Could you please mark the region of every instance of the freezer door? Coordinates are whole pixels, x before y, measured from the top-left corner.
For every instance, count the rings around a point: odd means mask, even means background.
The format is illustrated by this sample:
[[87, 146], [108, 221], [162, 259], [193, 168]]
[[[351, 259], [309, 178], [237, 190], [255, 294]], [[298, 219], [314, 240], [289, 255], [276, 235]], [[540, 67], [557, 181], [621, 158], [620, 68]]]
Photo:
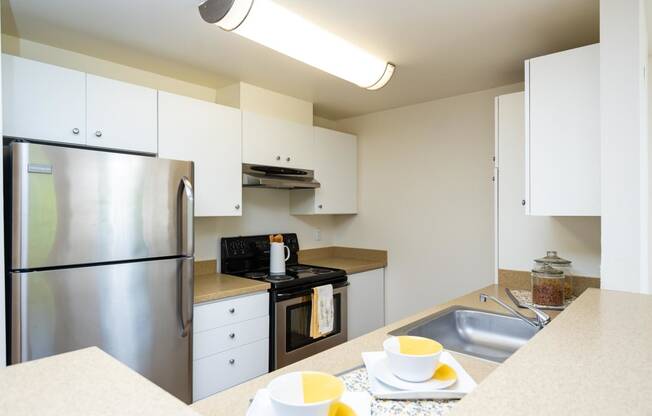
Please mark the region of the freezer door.
[[25, 270], [66, 265], [77, 265], [182, 255], [193, 256], [193, 163], [92, 150], [16, 142], [9, 145], [9, 155], [11, 166], [11, 196], [12, 270]]
[[24, 273], [12, 273], [12, 297], [11, 362], [17, 363], [92, 346], [97, 346], [185, 402], [192, 401], [192, 362], [191, 351], [193, 292], [193, 258], [174, 259]]

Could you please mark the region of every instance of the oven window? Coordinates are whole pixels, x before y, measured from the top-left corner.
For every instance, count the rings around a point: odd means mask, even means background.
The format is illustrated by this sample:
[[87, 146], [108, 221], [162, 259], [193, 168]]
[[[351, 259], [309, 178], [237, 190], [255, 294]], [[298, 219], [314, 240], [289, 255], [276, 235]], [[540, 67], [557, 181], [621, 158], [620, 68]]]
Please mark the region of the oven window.
[[341, 294], [334, 294], [334, 328], [331, 333], [323, 337], [315, 339], [310, 337], [310, 320], [312, 307], [312, 303], [309, 297], [305, 297], [306, 301], [301, 303], [286, 307], [286, 326], [287, 330], [286, 337], [286, 353], [337, 334], [341, 331]]

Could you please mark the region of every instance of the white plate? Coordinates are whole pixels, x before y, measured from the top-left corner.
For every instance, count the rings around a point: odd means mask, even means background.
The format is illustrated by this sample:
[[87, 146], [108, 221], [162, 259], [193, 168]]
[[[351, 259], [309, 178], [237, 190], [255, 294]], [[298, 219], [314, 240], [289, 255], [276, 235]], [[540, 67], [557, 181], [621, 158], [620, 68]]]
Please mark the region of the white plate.
[[403, 380], [396, 376], [390, 371], [387, 355], [385, 357], [377, 361], [371, 372], [377, 378], [382, 382], [390, 386], [401, 390], [418, 391], [428, 391], [444, 389], [456, 383], [456, 379], [443, 381], [432, 379], [422, 382], [411, 382]]
[[[341, 402], [347, 405], [355, 412], [356, 416], [370, 416], [371, 408], [371, 396], [365, 392], [345, 392], [342, 397]], [[247, 412], [246, 416], [283, 416], [275, 414], [269, 395], [269, 391], [266, 389], [260, 389], [257, 393]]]
[[477, 385], [473, 379], [448, 351], [444, 351], [440, 357], [440, 361], [449, 365], [456, 371], [458, 379], [456, 383], [448, 388], [428, 391], [424, 391], [404, 390], [393, 387], [380, 381], [373, 374], [373, 370], [377, 362], [387, 357], [384, 351], [377, 352], [366, 352], [362, 353], [362, 357], [369, 376], [370, 391], [375, 398], [393, 400], [425, 400], [432, 399], [436, 400], [459, 399], [463, 397], [474, 389]]

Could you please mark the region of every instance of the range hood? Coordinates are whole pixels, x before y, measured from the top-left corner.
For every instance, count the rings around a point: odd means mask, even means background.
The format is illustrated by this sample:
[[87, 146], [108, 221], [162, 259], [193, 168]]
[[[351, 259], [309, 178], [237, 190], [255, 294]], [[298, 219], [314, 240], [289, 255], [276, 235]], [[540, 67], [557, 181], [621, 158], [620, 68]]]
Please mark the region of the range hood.
[[250, 164], [242, 164], [243, 180], [243, 187], [273, 188], [276, 189], [315, 189], [320, 187], [320, 183], [314, 179], [314, 171], [310, 170]]

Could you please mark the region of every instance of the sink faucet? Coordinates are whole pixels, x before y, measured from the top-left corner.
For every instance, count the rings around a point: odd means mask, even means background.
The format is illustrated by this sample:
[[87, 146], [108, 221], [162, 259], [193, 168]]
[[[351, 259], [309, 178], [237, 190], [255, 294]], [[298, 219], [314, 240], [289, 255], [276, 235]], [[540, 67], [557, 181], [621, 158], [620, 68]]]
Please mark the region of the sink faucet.
[[[496, 297], [481, 293], [480, 296], [480, 301], [485, 303], [489, 299], [497, 303], [501, 306], [506, 309], [514, 316], [539, 329], [541, 329], [550, 322], [550, 316], [538, 309], [532, 306], [526, 305], [522, 305], [531, 311], [535, 314], [535, 318], [530, 318], [522, 314], [513, 308]], [[512, 294], [508, 292], [510, 289], [505, 289], [508, 296]]]

